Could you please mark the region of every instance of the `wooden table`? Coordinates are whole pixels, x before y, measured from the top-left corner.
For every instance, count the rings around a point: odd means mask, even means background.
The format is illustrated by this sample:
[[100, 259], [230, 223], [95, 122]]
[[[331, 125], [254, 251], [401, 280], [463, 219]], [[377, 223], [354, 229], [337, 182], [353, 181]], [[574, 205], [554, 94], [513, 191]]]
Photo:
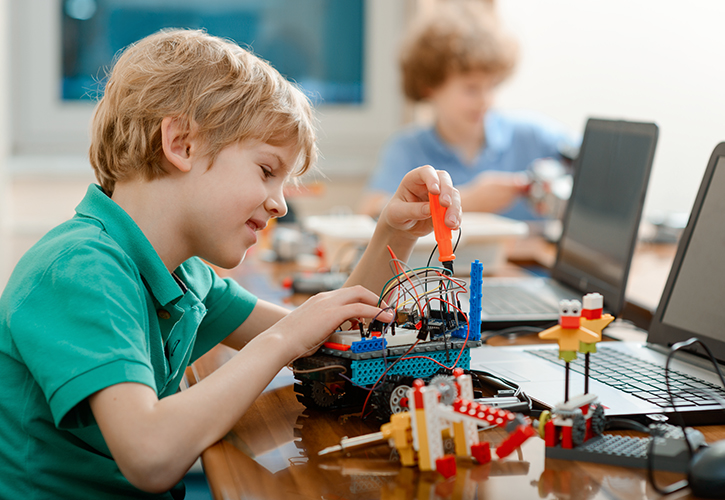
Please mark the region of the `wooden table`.
[[[351, 437], [378, 431], [378, 425], [342, 411], [321, 412], [307, 409], [295, 399], [293, 374], [285, 367], [225, 438], [205, 451], [202, 456], [205, 472], [215, 499], [379, 499], [513, 499], [536, 498], [585, 499], [641, 499], [660, 498], [648, 482], [645, 470], [545, 458], [544, 442], [537, 437], [530, 439], [509, 458], [482, 465], [459, 458], [457, 475], [447, 481], [439, 474], [401, 466], [387, 444], [320, 457], [316, 454], [323, 448], [336, 444], [345, 436]], [[668, 265], [675, 252], [640, 248], [639, 261], [645, 263], [645, 280], [658, 289], [642, 293], [659, 295], [668, 269], [661, 269], [653, 285], [651, 263], [658, 262]], [[200, 359], [187, 373], [190, 383], [205, 377], [233, 356], [234, 350], [219, 346]], [[279, 267], [272, 266], [265, 270], [263, 265], [264, 278], [249, 270], [240, 272], [240, 282], [250, 278], [276, 280]], [[699, 427], [710, 443], [725, 438], [725, 426]], [[481, 431], [480, 437], [494, 446], [506, 436], [501, 430]], [[683, 478], [680, 474], [657, 472], [656, 477], [661, 487]], [[675, 498], [690, 498], [687, 490]], [[638, 435], [630, 431], [619, 431], [623, 434]]]
[[[401, 466], [389, 446], [383, 445], [317, 457], [322, 448], [337, 444], [343, 436], [356, 436], [377, 431], [376, 425], [342, 411], [320, 412], [307, 409], [297, 401], [292, 387], [293, 377], [289, 369], [283, 369], [265, 391], [225, 438], [204, 452], [201, 458], [214, 499], [432, 499], [499, 499], [551, 498], [574, 499], [647, 499], [659, 497], [649, 484], [644, 470], [580, 462], [546, 459], [543, 440], [536, 437], [530, 439], [515, 453], [507, 459], [480, 465], [468, 460], [458, 460], [458, 474], [447, 481], [439, 474]], [[233, 356], [234, 350], [218, 346], [195, 364], [195, 377], [202, 378]], [[725, 426], [698, 427], [710, 442], [725, 438]], [[506, 436], [500, 430], [481, 431], [480, 437], [494, 446]], [[680, 474], [657, 472], [656, 477], [661, 486], [683, 478]], [[621, 434], [636, 435], [622, 430]], [[676, 498], [691, 498], [686, 495]]]

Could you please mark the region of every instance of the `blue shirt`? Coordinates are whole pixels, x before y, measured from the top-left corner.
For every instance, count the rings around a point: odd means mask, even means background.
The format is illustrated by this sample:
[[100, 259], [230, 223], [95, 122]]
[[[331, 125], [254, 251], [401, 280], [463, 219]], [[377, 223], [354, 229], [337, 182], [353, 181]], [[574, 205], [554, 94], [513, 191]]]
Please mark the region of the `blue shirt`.
[[[486, 171], [523, 172], [533, 161], [543, 158], [561, 158], [559, 152], [560, 146], [577, 146], [580, 139], [569, 133], [561, 126], [543, 117], [530, 114], [505, 114], [492, 110], [487, 113], [485, 119], [486, 142], [472, 164], [465, 163], [457, 152], [442, 140], [434, 127], [412, 127], [402, 131], [393, 137], [383, 149], [379, 163], [368, 184], [368, 190], [394, 193], [406, 173], [422, 165], [431, 165], [438, 170], [446, 170], [450, 175], [454, 185], [460, 187], [470, 182], [479, 174]], [[501, 215], [523, 220], [538, 219], [524, 200], [518, 200], [515, 205]]]
[[128, 382], [148, 385], [161, 399], [177, 392], [186, 366], [230, 334], [249, 316], [257, 299], [230, 279], [221, 280], [207, 264], [194, 257], [170, 273], [140, 228], [129, 215], [98, 187], [92, 184], [72, 219], [50, 231], [20, 259], [0, 299], [0, 444], [0, 498], [146, 498], [171, 499], [170, 493], [157, 495], [145, 493], [132, 486], [121, 473], [109, 451], [88, 404], [88, 396], [111, 385]]

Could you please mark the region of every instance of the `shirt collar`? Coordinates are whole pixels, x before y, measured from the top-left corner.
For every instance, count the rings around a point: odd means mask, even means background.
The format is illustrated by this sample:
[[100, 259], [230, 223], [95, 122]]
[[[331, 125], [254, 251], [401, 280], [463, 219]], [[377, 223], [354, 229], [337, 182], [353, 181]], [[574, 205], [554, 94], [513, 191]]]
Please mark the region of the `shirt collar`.
[[[485, 151], [489, 154], [495, 154], [506, 150], [510, 145], [512, 138], [511, 132], [502, 121], [501, 117], [496, 111], [490, 111], [485, 114], [484, 120], [486, 141], [478, 155]], [[452, 148], [442, 139], [434, 126], [431, 126], [428, 132], [430, 138], [436, 149], [440, 152], [457, 156], [455, 150]]]
[[161, 305], [165, 305], [183, 295], [182, 290], [166, 267], [158, 254], [134, 220], [97, 185], [91, 184], [88, 189], [85, 197], [76, 208], [77, 216], [92, 218], [100, 222], [107, 233], [124, 251], [134, 262], [152, 294]]
[[486, 138], [486, 147], [495, 152], [501, 152], [506, 150], [511, 147], [512, 137], [512, 131], [504, 122], [500, 114], [494, 111], [488, 111], [484, 119]]

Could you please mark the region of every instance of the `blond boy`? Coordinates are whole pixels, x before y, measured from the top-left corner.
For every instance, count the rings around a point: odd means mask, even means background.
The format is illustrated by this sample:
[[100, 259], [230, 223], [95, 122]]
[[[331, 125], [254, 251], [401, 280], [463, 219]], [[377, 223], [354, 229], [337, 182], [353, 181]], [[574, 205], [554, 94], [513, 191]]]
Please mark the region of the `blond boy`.
[[[447, 175], [426, 166], [409, 174], [382, 214], [371, 244], [344, 289], [315, 296], [292, 312], [258, 299], [231, 280], [221, 280], [204, 261], [226, 268], [237, 266], [270, 219], [287, 213], [282, 189], [291, 177], [310, 169], [316, 154], [312, 112], [305, 96], [267, 64], [236, 45], [198, 31], [170, 30], [151, 35], [126, 50], [116, 63], [92, 122], [91, 163], [101, 186], [91, 185], [74, 218], [51, 231], [21, 259], [0, 299], [0, 371], [4, 379], [0, 391], [0, 498], [180, 498], [180, 480], [203, 450], [224, 436], [280, 369], [298, 357], [311, 353], [346, 318], [391, 316], [377, 307], [377, 291], [389, 276], [386, 244], [406, 259], [417, 237], [430, 231], [427, 193], [439, 193], [447, 211], [447, 225], [458, 227], [461, 202]], [[220, 341], [241, 350], [237, 356], [203, 381], [184, 392], [177, 392], [185, 367]]]

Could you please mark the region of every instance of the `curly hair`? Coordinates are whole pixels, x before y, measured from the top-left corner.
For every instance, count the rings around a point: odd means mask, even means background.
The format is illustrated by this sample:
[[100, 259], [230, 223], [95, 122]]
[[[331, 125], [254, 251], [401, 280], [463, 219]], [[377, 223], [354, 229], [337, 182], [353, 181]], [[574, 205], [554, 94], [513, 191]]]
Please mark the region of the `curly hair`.
[[285, 79], [265, 61], [237, 45], [199, 30], [169, 29], [160, 31], [127, 47], [117, 59], [110, 74], [104, 93], [96, 107], [91, 124], [90, 162], [103, 189], [109, 196], [113, 193], [116, 182], [140, 176], [150, 180], [166, 175], [162, 163], [161, 122], [166, 117], [175, 117], [189, 134], [192, 129], [202, 145], [199, 154], [207, 158], [210, 167], [223, 148], [251, 138], [277, 146], [294, 146], [298, 152], [297, 174], [301, 175], [315, 163], [317, 156], [315, 121], [309, 100], [296, 86]]
[[421, 13], [413, 20], [401, 46], [400, 61], [404, 94], [413, 101], [420, 101], [426, 98], [431, 90], [438, 88], [452, 74], [480, 71], [490, 74], [502, 81], [512, 73], [518, 58], [518, 44], [514, 38], [504, 32], [490, 3], [481, 1], [449, 0], [437, 4], [432, 10]]

